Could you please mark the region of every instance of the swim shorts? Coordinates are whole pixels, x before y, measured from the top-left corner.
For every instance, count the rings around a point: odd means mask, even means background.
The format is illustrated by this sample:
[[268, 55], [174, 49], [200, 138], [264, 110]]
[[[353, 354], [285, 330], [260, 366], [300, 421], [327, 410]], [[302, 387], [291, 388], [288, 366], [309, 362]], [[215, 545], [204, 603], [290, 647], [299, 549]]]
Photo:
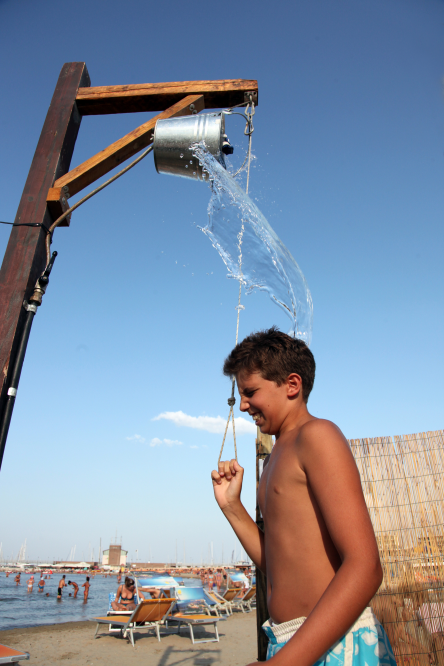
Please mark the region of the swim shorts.
[[[348, 632], [331, 647], [313, 666], [396, 666], [396, 661], [387, 634], [377, 619], [370, 607], [367, 607]], [[268, 621], [263, 624], [263, 628], [269, 640], [267, 655], [267, 660], [271, 659], [293, 636], [307, 618], [303, 617], [281, 624], [274, 624]]]
[[58, 589], [58, 596], [61, 596], [62, 594], [62, 589], [60, 586]]

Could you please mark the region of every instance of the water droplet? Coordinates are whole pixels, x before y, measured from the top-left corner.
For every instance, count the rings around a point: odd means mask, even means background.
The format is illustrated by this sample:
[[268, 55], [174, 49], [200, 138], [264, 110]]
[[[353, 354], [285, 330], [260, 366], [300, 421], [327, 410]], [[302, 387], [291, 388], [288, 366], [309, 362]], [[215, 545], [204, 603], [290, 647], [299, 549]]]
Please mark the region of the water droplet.
[[188, 169], [188, 165], [186, 163], [185, 168]]
[[196, 172], [193, 172], [193, 176], [196, 176]]
[[193, 164], [193, 160], [190, 160], [190, 164]]
[[184, 156], [182, 152], [180, 155], [180, 158], [183, 158]]

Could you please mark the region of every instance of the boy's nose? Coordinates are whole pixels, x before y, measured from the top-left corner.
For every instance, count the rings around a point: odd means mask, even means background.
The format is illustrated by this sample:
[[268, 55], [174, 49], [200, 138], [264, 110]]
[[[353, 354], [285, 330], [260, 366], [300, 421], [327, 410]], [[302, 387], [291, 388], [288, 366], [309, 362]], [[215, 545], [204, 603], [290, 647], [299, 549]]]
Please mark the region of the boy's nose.
[[248, 411], [249, 407], [249, 403], [247, 399], [245, 397], [241, 396], [240, 409], [242, 412]]

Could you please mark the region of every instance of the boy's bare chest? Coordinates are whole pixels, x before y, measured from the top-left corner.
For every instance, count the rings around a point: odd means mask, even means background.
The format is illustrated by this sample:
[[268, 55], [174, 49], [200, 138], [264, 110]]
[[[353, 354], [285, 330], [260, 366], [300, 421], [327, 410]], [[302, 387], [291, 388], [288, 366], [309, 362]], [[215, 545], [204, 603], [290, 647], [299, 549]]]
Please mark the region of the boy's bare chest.
[[307, 482], [307, 478], [299, 463], [297, 456], [292, 453], [285, 450], [279, 451], [275, 450], [270, 457], [261, 477], [258, 492], [258, 498], [263, 518], [275, 518], [277, 514], [284, 517], [289, 512], [295, 519], [298, 514], [311, 504], [311, 500]]

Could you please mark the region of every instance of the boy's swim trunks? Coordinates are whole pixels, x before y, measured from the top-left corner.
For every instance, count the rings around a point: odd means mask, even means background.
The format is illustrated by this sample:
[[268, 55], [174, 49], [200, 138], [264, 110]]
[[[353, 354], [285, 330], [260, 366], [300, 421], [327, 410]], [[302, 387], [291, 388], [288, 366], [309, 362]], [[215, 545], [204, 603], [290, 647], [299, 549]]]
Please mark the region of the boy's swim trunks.
[[[348, 632], [313, 665], [315, 666], [396, 666], [396, 661], [387, 635], [371, 609], [367, 607]], [[273, 624], [268, 621], [264, 623], [263, 628], [269, 640], [267, 655], [267, 660], [271, 659], [292, 637], [302, 625], [306, 618], [305, 617], [280, 624]]]

